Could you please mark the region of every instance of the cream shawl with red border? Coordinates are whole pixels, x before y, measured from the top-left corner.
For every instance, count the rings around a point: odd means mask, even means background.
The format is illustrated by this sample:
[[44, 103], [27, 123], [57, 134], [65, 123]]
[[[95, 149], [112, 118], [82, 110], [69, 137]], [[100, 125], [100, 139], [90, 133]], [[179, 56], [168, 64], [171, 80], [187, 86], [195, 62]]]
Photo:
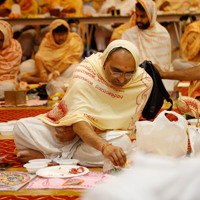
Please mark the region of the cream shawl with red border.
[[80, 121], [86, 121], [91, 125], [101, 130], [115, 129], [120, 130], [128, 130], [133, 131], [135, 128], [135, 123], [139, 118], [151, 91], [152, 85], [152, 80], [148, 74], [142, 69], [138, 67], [133, 77], [126, 85], [121, 88], [117, 88], [110, 84], [105, 77], [103, 66], [106, 59], [111, 50], [116, 47], [123, 47], [130, 51], [134, 57], [136, 62], [137, 67], [139, 64], [139, 53], [136, 47], [129, 42], [124, 40], [115, 40], [108, 45], [103, 54], [101, 53], [94, 54], [88, 58], [85, 59], [77, 68], [73, 76], [73, 78], [66, 94], [58, 106], [46, 114], [39, 116], [43, 121], [53, 126], [68, 126]]

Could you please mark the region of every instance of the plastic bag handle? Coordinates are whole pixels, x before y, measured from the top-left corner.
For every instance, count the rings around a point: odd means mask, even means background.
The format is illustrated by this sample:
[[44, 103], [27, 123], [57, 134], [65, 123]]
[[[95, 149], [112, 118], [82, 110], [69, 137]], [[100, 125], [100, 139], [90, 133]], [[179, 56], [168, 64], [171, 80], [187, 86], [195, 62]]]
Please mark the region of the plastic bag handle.
[[156, 123], [160, 120], [160, 118], [164, 116], [167, 121], [170, 122], [171, 122], [166, 116], [166, 114], [172, 114], [178, 118], [178, 122], [177, 120], [176, 123], [179, 122], [181, 122], [185, 124], [186, 127], [187, 123], [187, 122], [184, 117], [183, 117], [179, 114], [174, 111], [169, 111], [165, 110], [161, 112], [154, 121], [158, 126], [160, 124]]

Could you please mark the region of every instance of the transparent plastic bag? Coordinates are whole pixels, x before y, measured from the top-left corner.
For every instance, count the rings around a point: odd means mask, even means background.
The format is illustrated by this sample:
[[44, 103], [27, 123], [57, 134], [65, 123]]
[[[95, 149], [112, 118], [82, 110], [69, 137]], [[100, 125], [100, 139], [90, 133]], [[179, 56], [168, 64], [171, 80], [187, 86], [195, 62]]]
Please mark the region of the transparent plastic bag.
[[54, 96], [55, 98], [55, 94], [57, 94], [59, 96], [63, 97], [63, 96], [65, 93], [67, 89], [68, 83], [67, 85], [66, 78], [62, 77], [58, 77], [56, 80], [52, 80], [47, 84], [46, 89], [47, 93], [51, 100]]
[[194, 127], [190, 127], [189, 126], [188, 131], [190, 142], [191, 147], [192, 151], [192, 156], [196, 156], [198, 155], [199, 157], [200, 153], [200, 128]]
[[[187, 126], [187, 122], [184, 117], [183, 117], [179, 114], [173, 111], [162, 111], [153, 122], [147, 121], [140, 121], [136, 122], [136, 142], [137, 150], [143, 151], [146, 152], [153, 153], [165, 156], [169, 156], [176, 157], [185, 156], [187, 152], [188, 142], [188, 137], [186, 131]], [[168, 113], [174, 115], [179, 119], [176, 121], [171, 121], [164, 115]]]

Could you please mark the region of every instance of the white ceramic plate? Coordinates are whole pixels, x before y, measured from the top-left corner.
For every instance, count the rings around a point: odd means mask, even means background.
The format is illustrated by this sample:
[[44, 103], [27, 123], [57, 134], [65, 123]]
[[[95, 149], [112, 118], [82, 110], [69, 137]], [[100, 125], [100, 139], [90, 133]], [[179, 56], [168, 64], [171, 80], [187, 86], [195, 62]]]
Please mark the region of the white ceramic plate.
[[34, 162], [38, 163], [42, 162], [40, 163], [47, 163], [51, 162], [51, 159], [31, 159], [33, 160], [29, 160], [29, 163], [34, 163]]
[[61, 165], [76, 165], [80, 162], [79, 161], [78, 159], [59, 159], [61, 160], [57, 160], [55, 161]]
[[75, 169], [77, 169], [81, 166], [73, 165], [61, 165], [57, 166], [48, 167], [41, 169], [36, 172], [36, 175], [47, 178], [53, 177], [51, 178], [65, 178], [78, 176], [86, 174], [89, 172], [89, 169], [85, 167], [81, 167], [85, 170], [82, 172], [77, 174], [73, 174], [69, 173], [70, 170], [74, 168]]

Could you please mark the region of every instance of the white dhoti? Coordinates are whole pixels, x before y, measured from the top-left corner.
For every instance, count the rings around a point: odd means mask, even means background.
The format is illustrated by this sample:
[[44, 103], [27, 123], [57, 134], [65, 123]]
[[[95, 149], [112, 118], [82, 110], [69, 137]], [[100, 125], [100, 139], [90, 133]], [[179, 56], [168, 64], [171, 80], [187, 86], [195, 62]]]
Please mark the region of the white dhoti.
[[[23, 77], [32, 75], [33, 74], [37, 74], [38, 72], [38, 76], [39, 76], [39, 72], [36, 71], [39, 71], [38, 70], [35, 64], [35, 60], [34, 59], [30, 59], [28, 60], [27, 60], [21, 63], [20, 68], [20, 80]], [[67, 78], [71, 78], [73, 74], [73, 73], [78, 65], [79, 64], [72, 64], [59, 76], [62, 77]]]
[[[13, 132], [15, 144], [18, 150], [32, 149], [40, 152], [47, 158], [53, 159], [58, 156], [62, 158], [72, 158], [80, 160], [80, 165], [93, 166], [103, 166], [104, 161], [105, 159], [101, 152], [83, 142], [77, 135], [72, 141], [64, 142], [60, 142], [55, 136], [53, 132], [55, 131], [55, 127], [46, 124], [36, 117], [32, 117], [26, 118], [20, 120], [15, 124]], [[132, 144], [129, 137], [126, 135], [126, 131], [109, 131], [99, 135], [114, 145], [119, 146], [123, 149], [126, 154], [129, 154], [132, 150]]]

